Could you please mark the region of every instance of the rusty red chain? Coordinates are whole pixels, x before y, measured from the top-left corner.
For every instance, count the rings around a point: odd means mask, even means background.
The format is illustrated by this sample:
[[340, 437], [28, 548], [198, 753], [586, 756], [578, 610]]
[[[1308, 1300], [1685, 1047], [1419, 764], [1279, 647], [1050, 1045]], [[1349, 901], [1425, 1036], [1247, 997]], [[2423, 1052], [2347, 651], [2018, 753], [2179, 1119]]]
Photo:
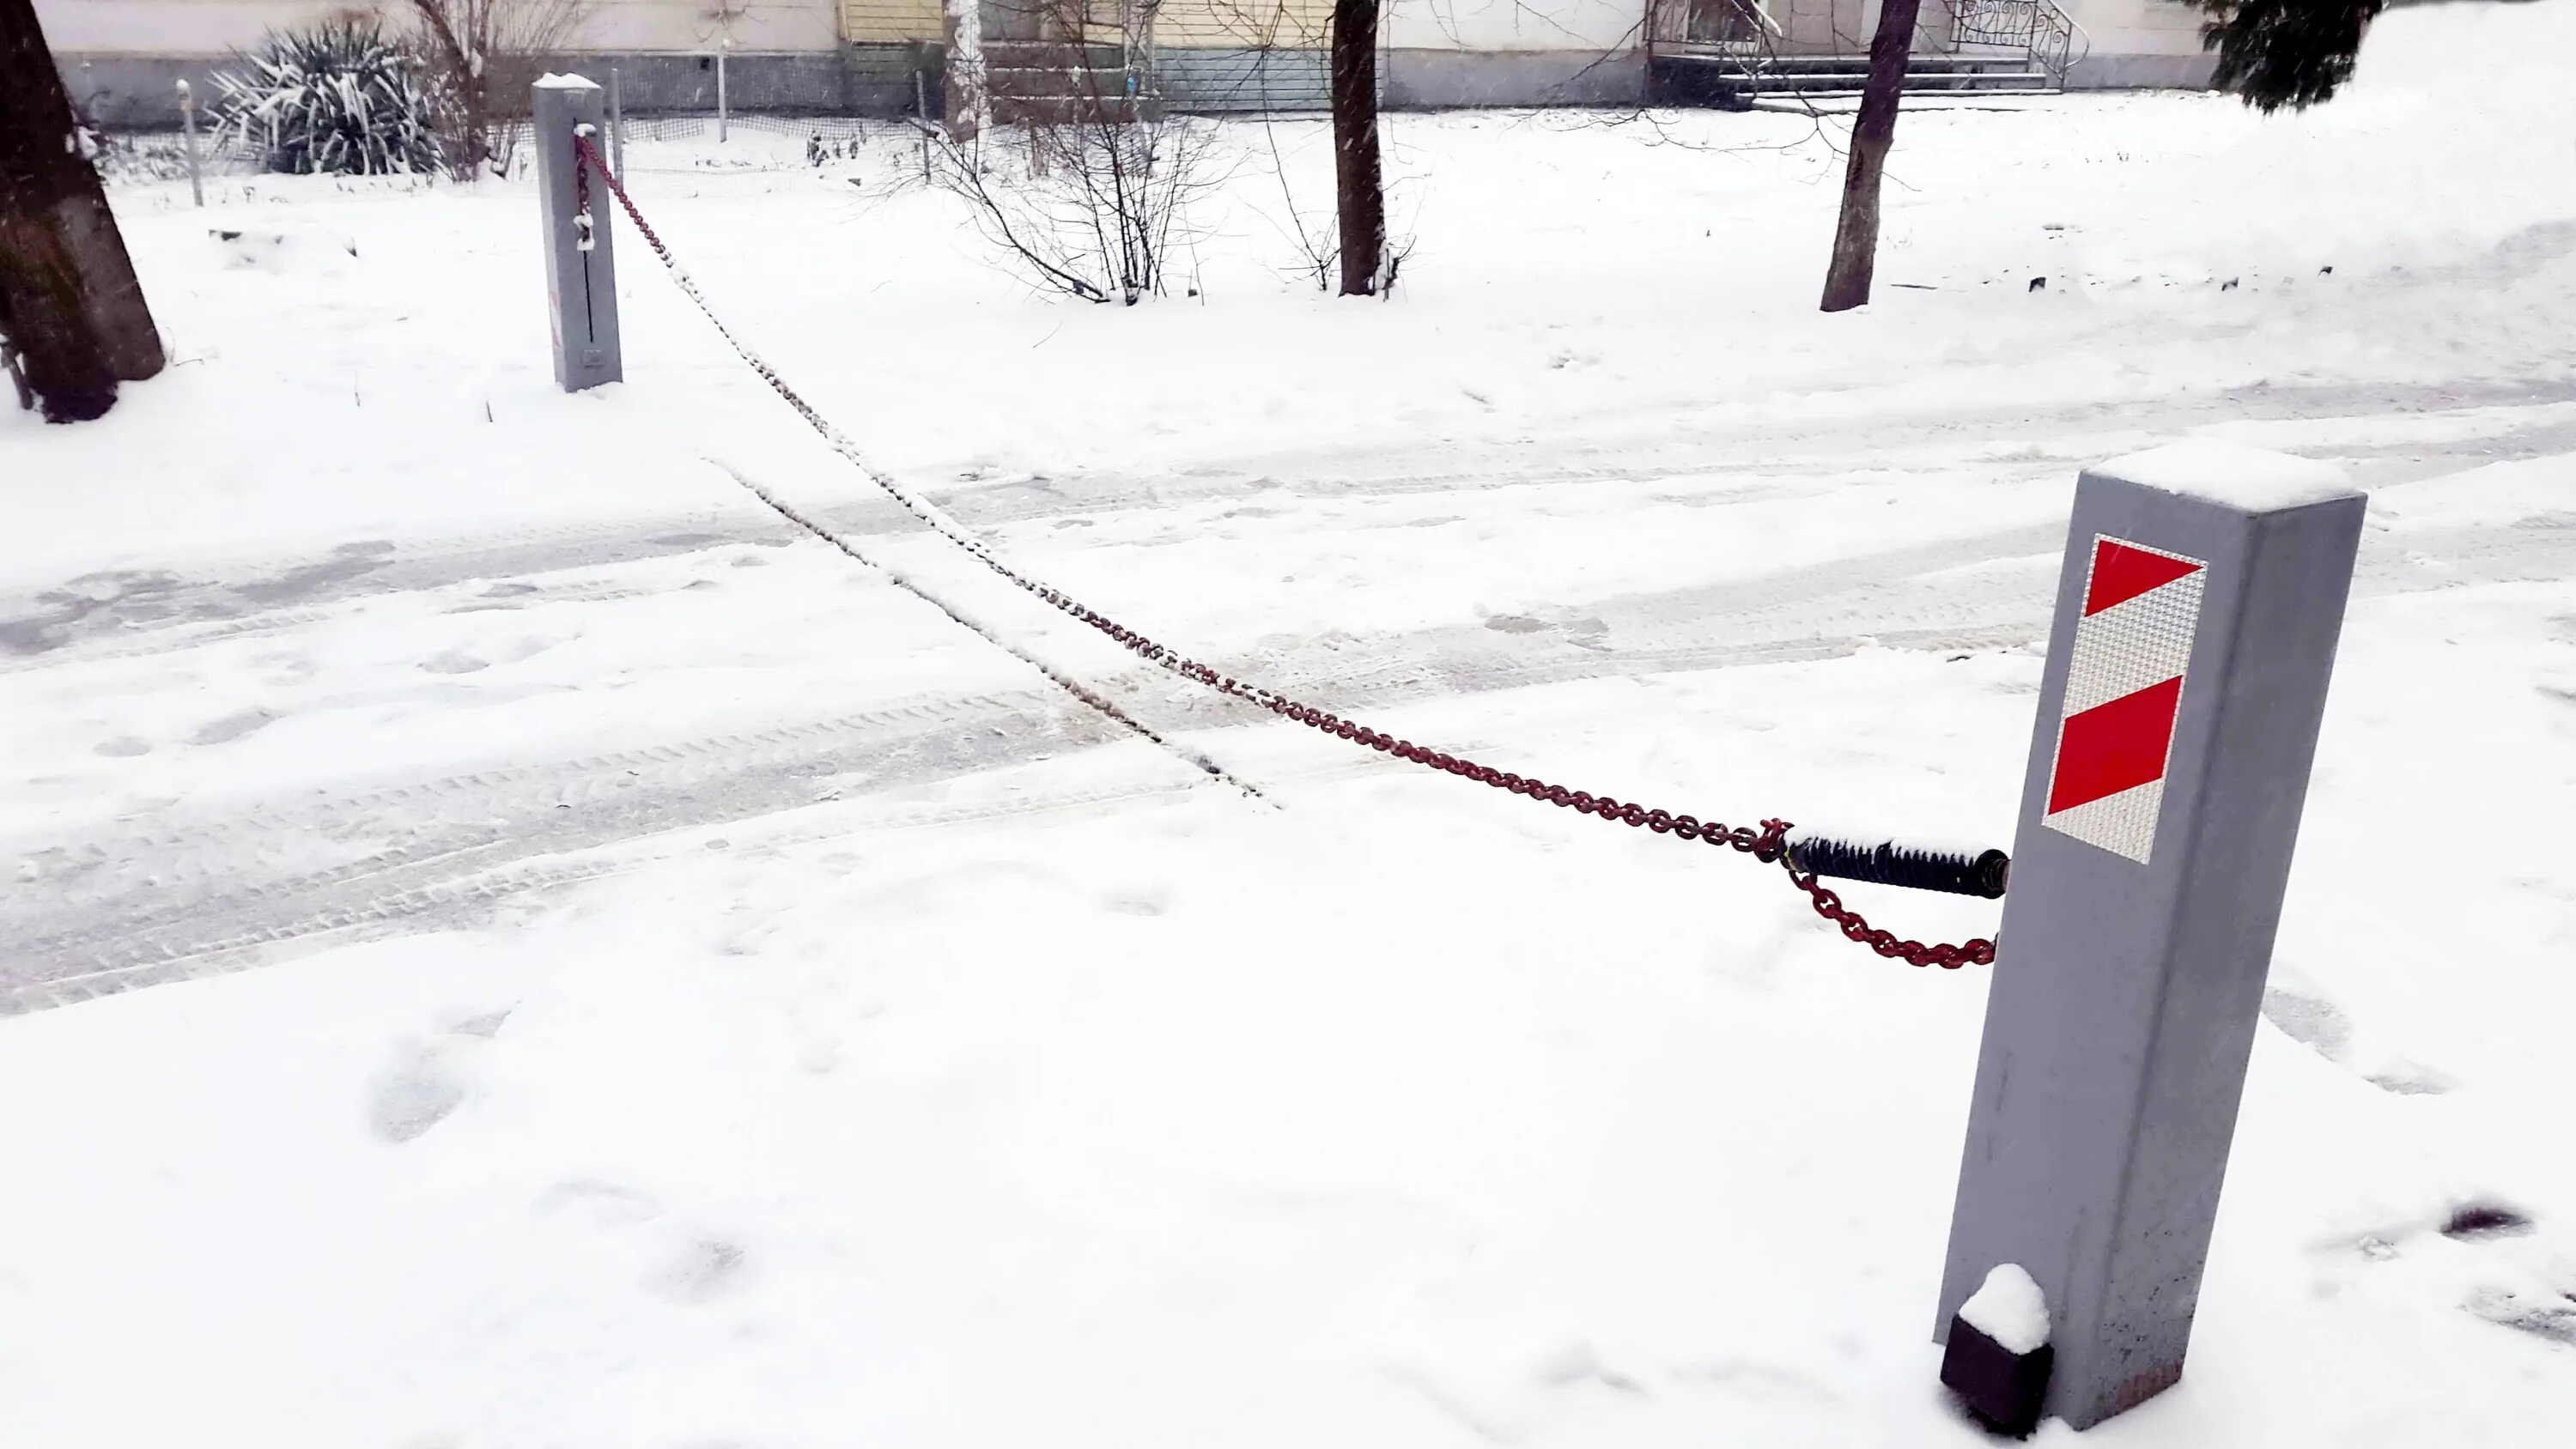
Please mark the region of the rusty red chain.
[[[918, 520], [1008, 582], [1112, 640], [1152, 665], [1305, 726], [1401, 759], [1602, 820], [1752, 855], [1766, 863], [1781, 862], [1796, 887], [1808, 895], [1817, 914], [1836, 925], [1845, 937], [1887, 958], [1946, 969], [1993, 962], [1995, 946], [1987, 939], [1928, 945], [1873, 927], [1814, 876], [1787, 864], [1787, 820], [1765, 820], [1761, 828], [1735, 827], [1554, 784], [1421, 746], [1220, 672], [1111, 619], [1043, 581], [1021, 574], [936, 506], [881, 471], [726, 324], [640, 211], [587, 136], [576, 135], [576, 193], [586, 204], [589, 166], [597, 166], [605, 184], [674, 280], [742, 360], [830, 446]], [[764, 502], [802, 527], [829, 536], [821, 527], [754, 487]]]
[[[1995, 960], [1995, 943], [1989, 938], [1974, 938], [1961, 943], [1926, 943], [1898, 937], [1885, 929], [1872, 927], [1860, 914], [1843, 905], [1837, 892], [1823, 886], [1815, 875], [1788, 868], [1793, 883], [1810, 897], [1815, 913], [1836, 925], [1847, 939], [1867, 947], [1882, 957], [1902, 960], [1916, 967], [1936, 966], [1951, 971], [1968, 964], [1989, 965]], [[1772, 821], [1765, 825], [1786, 828], [1786, 822]]]

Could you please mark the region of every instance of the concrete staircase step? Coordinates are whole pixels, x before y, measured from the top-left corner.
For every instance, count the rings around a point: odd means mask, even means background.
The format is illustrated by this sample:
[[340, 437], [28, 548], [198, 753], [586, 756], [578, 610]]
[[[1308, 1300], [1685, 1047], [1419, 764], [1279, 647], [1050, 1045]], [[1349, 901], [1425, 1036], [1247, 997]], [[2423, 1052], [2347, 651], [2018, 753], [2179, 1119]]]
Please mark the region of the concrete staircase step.
[[[1927, 75], [1909, 71], [1904, 84], [1904, 90], [1933, 92], [1981, 89], [1991, 87], [2046, 87], [2050, 78], [2043, 72], [2032, 71]], [[1869, 77], [1866, 72], [1841, 73], [1819, 72], [1788, 76], [1752, 76], [1741, 81], [1743, 88], [1754, 93], [1801, 92], [1863, 87]]]
[[1066, 125], [1077, 124], [1122, 124], [1133, 120], [1158, 121], [1164, 113], [1159, 98], [1144, 98], [1132, 104], [1115, 97], [1096, 100], [1086, 97], [1029, 97], [992, 94], [989, 99], [991, 117], [996, 124]]
[[987, 69], [1083, 68], [1116, 71], [1126, 65], [1126, 49], [1119, 44], [1083, 43], [1062, 40], [1014, 41], [984, 40], [982, 49]]
[[[1097, 98], [1117, 99], [1125, 94], [1129, 78], [1121, 71], [992, 69], [987, 72], [987, 94], [1028, 99]], [[1141, 89], [1144, 78], [1136, 78]]]

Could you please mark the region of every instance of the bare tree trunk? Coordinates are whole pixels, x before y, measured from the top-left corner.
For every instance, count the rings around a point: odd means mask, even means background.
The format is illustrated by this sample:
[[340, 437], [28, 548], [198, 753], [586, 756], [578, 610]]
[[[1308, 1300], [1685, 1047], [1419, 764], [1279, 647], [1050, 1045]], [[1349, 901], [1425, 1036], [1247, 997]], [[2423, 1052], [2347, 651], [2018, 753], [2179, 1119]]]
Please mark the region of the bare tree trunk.
[[95, 419], [113, 405], [118, 381], [150, 378], [164, 367], [163, 349], [95, 170], [77, 145], [73, 111], [29, 0], [0, 0], [0, 329], [25, 383], [53, 422]]
[[987, 126], [989, 113], [982, 46], [982, 19], [978, 0], [943, 0], [945, 127], [949, 141], [961, 143], [975, 139]]
[[1900, 96], [1917, 23], [1920, 0], [1885, 0], [1870, 50], [1871, 68], [1851, 138], [1844, 195], [1821, 310], [1833, 313], [1864, 305], [1870, 300], [1880, 216], [1880, 193], [1884, 162], [1892, 143]]
[[1330, 55], [1331, 104], [1336, 153], [1337, 206], [1340, 238], [1340, 292], [1344, 295], [1372, 295], [1381, 289], [1386, 231], [1379, 142], [1376, 67], [1381, 0], [1334, 0]]

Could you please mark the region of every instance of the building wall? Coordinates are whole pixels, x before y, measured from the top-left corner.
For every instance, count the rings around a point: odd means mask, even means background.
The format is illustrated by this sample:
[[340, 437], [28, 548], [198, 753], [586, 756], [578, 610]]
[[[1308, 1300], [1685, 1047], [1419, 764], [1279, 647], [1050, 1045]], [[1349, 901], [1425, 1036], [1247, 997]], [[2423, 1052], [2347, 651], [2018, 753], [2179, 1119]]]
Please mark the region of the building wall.
[[939, 42], [943, 34], [943, 10], [940, 0], [840, 0], [841, 34], [852, 44], [895, 44]]
[[841, 8], [837, 0], [759, 0], [755, 5], [732, 0], [725, 7], [735, 13], [721, 23], [712, 17], [718, 11], [718, 0], [588, 0], [589, 9], [569, 48], [576, 51], [689, 52], [710, 50], [729, 37], [735, 54], [818, 53], [837, 49]]
[[2093, 54], [2108, 56], [2201, 56], [2200, 29], [2208, 15], [2183, 0], [2075, 0], [2068, 10], [2089, 38]]
[[[901, 78], [876, 82], [867, 68], [845, 63], [840, 42], [842, 0], [765, 0], [751, 7], [734, 0], [592, 0], [564, 48], [588, 70], [620, 69], [621, 91], [639, 109], [713, 108], [715, 93], [713, 53], [729, 37], [726, 79], [729, 102], [745, 110], [821, 110], [909, 103], [911, 63], [900, 66]], [[255, 47], [264, 32], [310, 24], [349, 11], [374, 11], [392, 27], [409, 26], [406, 0], [35, 0], [35, 9], [74, 98], [99, 122], [121, 125], [170, 125], [178, 121], [173, 80], [187, 77], [203, 100], [212, 98], [211, 72], [225, 67], [234, 52]], [[908, 0], [850, 0], [854, 4], [896, 5]], [[719, 3], [736, 12], [719, 22]]]
[[[713, 50], [729, 35], [728, 96], [740, 109], [909, 109], [915, 72], [937, 77], [942, 23], [939, 0], [595, 0], [568, 48], [591, 70], [617, 65], [626, 95], [640, 109], [713, 107]], [[1641, 43], [1646, 0], [1386, 0], [1383, 77], [1387, 102], [1402, 107], [1635, 104], [1643, 98]], [[186, 76], [209, 96], [207, 75], [235, 50], [255, 46], [261, 34], [367, 5], [349, 0], [35, 0], [36, 11], [76, 98], [107, 124], [175, 124], [174, 78]], [[1323, 105], [1330, 0], [1166, 0], [1156, 25], [1166, 91], [1185, 109], [1296, 109]], [[2179, 0], [2063, 0], [2086, 34], [2070, 86], [2204, 86], [2213, 62], [2199, 49], [2200, 12]], [[1774, 17], [1822, 20], [1864, 50], [1876, 0], [1767, 0]], [[409, 7], [400, 0], [375, 0], [375, 7], [398, 23]]]
[[[353, 10], [377, 12], [393, 24], [406, 24], [410, 7], [401, 0], [36, 0], [34, 8], [56, 54], [186, 56], [220, 56], [254, 45], [263, 31], [305, 24]], [[570, 45], [576, 51], [681, 52], [710, 50], [729, 34], [736, 52], [829, 52], [838, 42], [839, 0], [760, 0], [721, 24], [711, 18], [716, 0], [591, 0]], [[902, 3], [898, 0], [851, 0], [855, 3]]]
[[[1420, 107], [1557, 104], [1628, 105], [1643, 99], [1644, 69], [1639, 52], [1646, 0], [1387, 0], [1387, 96], [1391, 104]], [[2215, 63], [2199, 46], [2200, 11], [2181, 0], [2059, 0], [2083, 31], [2067, 78], [2070, 88], [2203, 87]], [[1789, 52], [1864, 54], [1877, 21], [1878, 0], [1764, 0]], [[1948, 31], [1950, 12], [1936, 0], [1927, 0], [1921, 24], [1927, 41], [1936, 44]]]
[[[845, 36], [854, 44], [935, 41], [941, 27], [939, 0], [687, 0], [592, 0], [572, 48], [580, 51], [693, 52], [710, 50], [729, 34], [736, 53], [828, 52]], [[36, 0], [35, 9], [57, 54], [217, 56], [254, 43], [263, 30], [310, 22], [345, 10], [373, 8], [397, 20], [409, 9], [399, 0], [85, 0]], [[1614, 55], [1636, 47], [1642, 28], [1644, 0], [1389, 0], [1382, 33], [1388, 49], [1518, 54], [1567, 51]], [[1329, 25], [1330, 0], [1166, 0], [1157, 25], [1157, 41], [1173, 46], [1321, 45]], [[2201, 13], [2182, 0], [2065, 0], [2098, 55], [2198, 55]], [[1837, 8], [1836, 25], [1864, 48], [1875, 5], [1847, 0], [1768, 0], [1775, 17]], [[724, 23], [711, 18], [721, 4], [737, 11]]]
[[329, 0], [36, 0], [35, 11], [49, 44], [58, 57], [69, 54], [109, 56], [221, 56], [254, 43], [265, 29], [311, 23], [352, 7]]
[[1388, 0], [1381, 34], [1388, 49], [1382, 62], [1387, 104], [1420, 109], [1496, 106], [1639, 104], [1644, 95], [1644, 0]]
[[1242, 49], [1256, 47], [1321, 49], [1328, 41], [1332, 0], [1166, 0], [1156, 17], [1153, 37], [1157, 47]]
[[1644, 0], [1388, 0], [1381, 31], [1386, 45], [1394, 51], [1421, 50], [1472, 51], [1507, 55], [1546, 52], [1583, 52], [1595, 56], [1625, 52], [1641, 43]]
[[2070, 67], [2068, 83], [2071, 88], [2206, 88], [2215, 66], [2215, 57], [2203, 50], [2199, 32], [2207, 15], [2181, 0], [2074, 0], [2070, 12], [2085, 32], [2078, 40], [2079, 58]]

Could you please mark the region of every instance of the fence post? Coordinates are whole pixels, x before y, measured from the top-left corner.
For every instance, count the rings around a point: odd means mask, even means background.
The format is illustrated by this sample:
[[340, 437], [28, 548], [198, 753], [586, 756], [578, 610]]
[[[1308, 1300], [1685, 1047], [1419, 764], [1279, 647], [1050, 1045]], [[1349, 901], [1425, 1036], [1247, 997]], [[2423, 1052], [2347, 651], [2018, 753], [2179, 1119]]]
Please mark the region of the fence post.
[[1984, 1335], [1954, 1336], [1953, 1315], [1996, 1267], [2018, 1264], [2042, 1290], [2053, 1359], [2043, 1407], [2079, 1430], [2136, 1405], [2180, 1379], [2364, 517], [2365, 500], [2324, 464], [2201, 441], [2124, 458], [2085, 472], [2076, 493], [1992, 981], [1934, 1337], [1953, 1344], [1942, 1377], [1967, 1393], [1957, 1360]]
[[532, 142], [536, 150], [556, 381], [568, 393], [623, 378], [610, 218], [614, 203], [600, 175], [588, 175], [588, 209], [584, 210], [575, 135], [585, 131], [596, 148], [601, 141], [602, 89], [580, 76], [548, 74], [532, 86]]
[[726, 142], [729, 134], [729, 108], [727, 82], [727, 60], [730, 48], [730, 38], [721, 39], [716, 58], [716, 73], [719, 127], [719, 143]]
[[185, 160], [191, 185], [193, 204], [200, 208], [204, 206], [194, 104], [191, 82], [182, 77], [176, 83], [178, 102], [183, 122]]
[[607, 94], [611, 139], [610, 160], [615, 173], [622, 181], [626, 174], [625, 150], [626, 132], [623, 124], [619, 68], [611, 67]]
[[916, 105], [916, 120], [919, 157], [923, 182], [931, 180], [929, 136], [931, 123], [927, 115], [926, 84], [923, 71], [916, 69], [913, 75]]

